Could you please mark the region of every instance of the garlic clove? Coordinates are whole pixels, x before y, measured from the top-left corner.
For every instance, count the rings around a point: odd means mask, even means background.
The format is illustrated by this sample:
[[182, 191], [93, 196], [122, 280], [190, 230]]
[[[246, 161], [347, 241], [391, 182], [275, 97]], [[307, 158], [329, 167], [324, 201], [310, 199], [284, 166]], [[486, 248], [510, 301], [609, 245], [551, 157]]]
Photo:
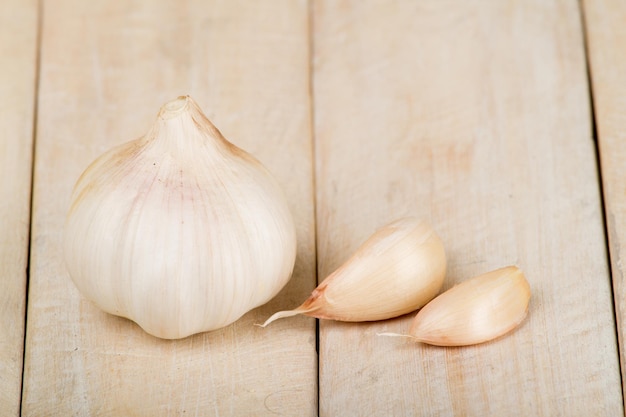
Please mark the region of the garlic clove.
[[291, 276], [296, 256], [296, 231], [286, 199], [277, 182], [259, 161], [226, 140], [191, 98], [183, 96], [163, 105], [151, 130], [142, 138], [116, 147], [95, 160], [83, 173], [75, 186], [65, 227], [64, 252], [68, 272], [81, 293], [105, 311], [134, 320], [148, 333], [163, 338], [174, 339], [227, 326], [250, 310], [267, 302], [281, 290]]
[[437, 297], [420, 310], [413, 321], [409, 331], [409, 336], [423, 343], [442, 346], [462, 346], [482, 343], [503, 335], [518, 326], [526, 316], [531, 293], [530, 287], [521, 270], [515, 266], [509, 266], [480, 275], [453, 287]]
[[301, 314], [318, 318], [353, 322], [382, 320], [406, 314], [423, 306], [438, 293], [443, 283], [446, 267], [445, 251], [442, 242], [431, 226], [424, 222], [410, 217], [398, 220], [380, 229], [365, 242], [350, 259], [323, 281], [303, 304], [294, 310], [278, 312], [268, 319], [263, 325], [264, 327], [276, 319]]

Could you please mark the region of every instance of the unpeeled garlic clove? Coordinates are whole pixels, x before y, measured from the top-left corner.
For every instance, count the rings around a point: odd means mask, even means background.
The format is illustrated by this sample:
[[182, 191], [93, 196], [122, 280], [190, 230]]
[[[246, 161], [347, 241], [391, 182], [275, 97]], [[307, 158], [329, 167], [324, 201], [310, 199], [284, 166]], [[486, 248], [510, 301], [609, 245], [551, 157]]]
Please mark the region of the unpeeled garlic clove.
[[445, 251], [442, 242], [430, 225], [425, 222], [410, 217], [398, 220], [380, 229], [365, 242], [350, 259], [323, 281], [303, 304], [294, 310], [278, 312], [268, 319], [263, 326], [277, 319], [301, 314], [318, 318], [353, 322], [382, 320], [402, 315], [420, 308], [438, 293], [443, 283], [446, 267]]
[[423, 343], [442, 346], [462, 346], [482, 343], [503, 335], [518, 326], [527, 314], [531, 294], [530, 287], [521, 270], [515, 266], [509, 266], [480, 275], [451, 288], [437, 297], [420, 310], [413, 321], [409, 331], [409, 336]]

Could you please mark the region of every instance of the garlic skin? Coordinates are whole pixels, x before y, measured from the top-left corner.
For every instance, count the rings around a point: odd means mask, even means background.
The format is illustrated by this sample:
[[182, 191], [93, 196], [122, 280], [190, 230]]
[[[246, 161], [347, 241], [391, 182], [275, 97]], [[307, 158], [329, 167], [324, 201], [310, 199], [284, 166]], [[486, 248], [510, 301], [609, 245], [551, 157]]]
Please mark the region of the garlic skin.
[[284, 194], [271, 174], [254, 158], [225, 139], [191, 98], [184, 96], [163, 105], [151, 130], [143, 137], [112, 149], [95, 160], [85, 171], [75, 185], [65, 226], [64, 251], [68, 272], [80, 292], [106, 312], [133, 320], [148, 333], [161, 338], [175, 339], [227, 326], [252, 309], [265, 303], [275, 296], [289, 280], [294, 266], [296, 253], [296, 231]]
[[264, 327], [276, 319], [301, 314], [318, 318], [352, 322], [381, 320], [399, 316], [420, 308], [435, 296], [440, 290], [444, 280], [446, 268], [445, 251], [442, 242], [430, 225], [414, 218], [410, 217], [395, 221], [380, 229], [365, 242], [350, 259], [323, 281], [303, 304], [294, 310], [279, 312], [270, 317], [263, 325]]
[[462, 346], [482, 343], [496, 338], [510, 331], [519, 325], [526, 318], [531, 292], [530, 287], [521, 270], [515, 266], [509, 266], [480, 275], [451, 288], [434, 299], [418, 312], [409, 330], [409, 336], [423, 343], [441, 346]]

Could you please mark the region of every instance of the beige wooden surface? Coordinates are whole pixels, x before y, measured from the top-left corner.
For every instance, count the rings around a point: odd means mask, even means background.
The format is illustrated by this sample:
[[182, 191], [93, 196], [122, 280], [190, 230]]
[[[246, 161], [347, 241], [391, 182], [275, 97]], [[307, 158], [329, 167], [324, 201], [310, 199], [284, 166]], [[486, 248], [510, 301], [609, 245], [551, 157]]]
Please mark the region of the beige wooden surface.
[[[255, 326], [276, 310], [286, 308], [307, 295], [315, 285], [315, 266], [309, 94], [308, 9], [307, 1], [150, 1], [125, 2], [63, 0], [44, 2], [44, 9], [33, 209], [32, 254], [24, 383], [23, 416], [99, 416], [250, 415], [314, 415], [317, 410], [317, 366], [315, 320], [306, 318], [284, 321], [266, 329]], [[106, 149], [146, 133], [162, 104], [182, 94], [191, 94], [228, 139], [257, 156], [276, 176], [290, 197], [290, 208], [296, 218], [299, 241], [299, 256], [292, 283], [273, 302], [252, 312], [226, 329], [177, 341], [165, 341], [150, 337], [129, 321], [104, 314], [78, 294], [63, 265], [61, 249], [62, 228], [72, 186], [87, 164]]]
[[593, 92], [595, 119], [605, 205], [605, 212], [612, 273], [618, 336], [620, 343], [620, 356], [622, 367], [622, 379], [625, 374], [626, 353], [624, 349], [624, 339], [626, 335], [626, 301], [624, 297], [626, 290], [626, 266], [623, 261], [626, 257], [626, 246], [621, 243], [626, 237], [626, 196], [624, 192], [626, 181], [626, 4], [622, 1], [608, 0], [586, 0], [582, 2], [586, 26], [588, 55], [591, 85]]
[[36, 1], [9, 0], [0, 3], [0, 114], [0, 287], [0, 414], [12, 416], [19, 414], [22, 372], [28, 257], [28, 245], [30, 214], [32, 145], [35, 101], [38, 14]]
[[[0, 266], [3, 282], [0, 300], [0, 415], [19, 415], [24, 317], [28, 317], [20, 409], [23, 416], [226, 416], [275, 415], [298, 416], [553, 416], [624, 415], [617, 335], [624, 336], [622, 257], [624, 150], [624, 58], [626, 7], [615, 0], [555, 1], [319, 0], [169, 0], [122, 2], [63, 0], [42, 0], [39, 90], [36, 83], [37, 4], [12, 0], [0, 5], [0, 51], [5, 58], [0, 66], [0, 166], [4, 175], [0, 188]], [[288, 196], [298, 227], [298, 258], [293, 279], [278, 297], [225, 329], [174, 342], [149, 337], [131, 322], [104, 314], [78, 294], [64, 267], [61, 250], [63, 224], [73, 183], [90, 161], [112, 146], [143, 135], [163, 103], [181, 94], [191, 94], [227, 138], [255, 155], [275, 174]], [[297, 317], [280, 320], [263, 329], [255, 326], [274, 312], [300, 305], [314, 286], [337, 267], [378, 227], [407, 213], [429, 219], [446, 244], [449, 262], [445, 288], [480, 273], [513, 263], [524, 269], [533, 291], [528, 319], [514, 333], [490, 343], [466, 348], [429, 347], [401, 339], [376, 336], [380, 332], [406, 332], [413, 315], [376, 323], [336, 323]], [[35, 94], [38, 98], [32, 216], [28, 213]], [[601, 167], [597, 166], [591, 98], [595, 108]], [[29, 217], [32, 221], [30, 261], [27, 265]], [[587, 77], [586, 58], [591, 62], [592, 98]], [[30, 273], [26, 316], [26, 267]], [[588, 34], [589, 56], [585, 57], [584, 34]]]
[[314, 74], [318, 265], [320, 279], [338, 266], [376, 228], [402, 215], [415, 214], [430, 220], [446, 244], [449, 256], [447, 286], [498, 267], [517, 263], [525, 272], [534, 292], [528, 318], [513, 334], [482, 346], [463, 348], [425, 347], [404, 339], [377, 337], [378, 332], [406, 332], [412, 316], [371, 324], [320, 323], [320, 415], [326, 417], [343, 415], [374, 416], [447, 415], [496, 416], [623, 415], [619, 368], [601, 204], [592, 133], [581, 19], [576, 1], [366, 1], [325, 1], [315, 2], [314, 29], [315, 70]]

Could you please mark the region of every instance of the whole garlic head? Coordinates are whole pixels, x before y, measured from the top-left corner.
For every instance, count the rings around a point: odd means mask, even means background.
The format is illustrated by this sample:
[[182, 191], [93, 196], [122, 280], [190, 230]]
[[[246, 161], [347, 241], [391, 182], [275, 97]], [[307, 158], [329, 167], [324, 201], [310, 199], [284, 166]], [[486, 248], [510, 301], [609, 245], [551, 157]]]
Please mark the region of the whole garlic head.
[[69, 274], [80, 292], [106, 312], [133, 320], [147, 332], [161, 338], [174, 339], [227, 326], [252, 309], [269, 301], [283, 288], [291, 276], [296, 256], [296, 231], [284, 194], [275, 180], [259, 161], [226, 140], [190, 97], [181, 97], [163, 105], [153, 126], [145, 136], [112, 149], [95, 160], [84, 172], [75, 186], [65, 228], [64, 254]]

